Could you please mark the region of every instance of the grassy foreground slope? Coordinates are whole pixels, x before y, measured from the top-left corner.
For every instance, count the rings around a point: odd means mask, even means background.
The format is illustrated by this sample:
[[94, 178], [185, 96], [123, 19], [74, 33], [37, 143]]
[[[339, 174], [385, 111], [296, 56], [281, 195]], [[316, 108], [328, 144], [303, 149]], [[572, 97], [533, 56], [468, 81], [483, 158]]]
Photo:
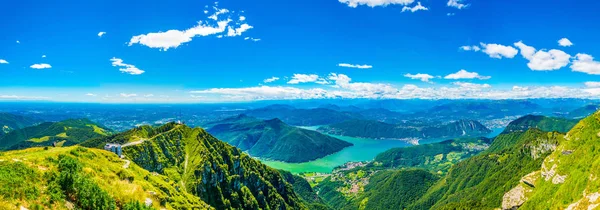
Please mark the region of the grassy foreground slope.
[[[105, 140], [128, 141], [139, 139], [138, 144], [134, 144], [123, 149], [125, 157], [147, 170], [168, 176], [170, 180], [176, 183], [178, 189], [196, 196], [216, 209], [306, 209], [307, 206], [294, 191], [292, 187], [278, 171], [267, 166], [252, 158], [238, 149], [215, 138], [202, 129], [189, 127], [172, 123], [156, 128], [140, 128], [105, 138]], [[101, 141], [95, 140], [97, 146], [101, 146]], [[86, 141], [87, 146], [93, 144]]]
[[[73, 146], [74, 147], [51, 148], [36, 148], [0, 153], [0, 209], [18, 209], [22, 207], [30, 209], [151, 209], [184, 209], [188, 208], [207, 209], [212, 208], [196, 197], [176, 189], [178, 185], [165, 176], [151, 173], [133, 164], [124, 169], [125, 162], [114, 154], [107, 151]], [[151, 208], [145, 207], [147, 203]]]

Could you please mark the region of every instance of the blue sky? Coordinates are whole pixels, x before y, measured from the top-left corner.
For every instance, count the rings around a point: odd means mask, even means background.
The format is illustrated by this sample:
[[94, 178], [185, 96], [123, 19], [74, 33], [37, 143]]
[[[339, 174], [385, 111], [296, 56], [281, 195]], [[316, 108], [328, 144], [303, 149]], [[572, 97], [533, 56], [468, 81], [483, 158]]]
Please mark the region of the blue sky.
[[489, 98], [571, 97], [596, 98], [600, 95], [600, 62], [598, 1], [552, 1], [530, 0], [508, 3], [501, 1], [468, 0], [456, 1], [371, 0], [243, 1], [178, 1], [172, 4], [161, 1], [24, 1], [7, 2], [0, 10], [2, 34], [0, 38], [0, 100], [36, 100], [94, 102], [198, 102], [328, 98]]

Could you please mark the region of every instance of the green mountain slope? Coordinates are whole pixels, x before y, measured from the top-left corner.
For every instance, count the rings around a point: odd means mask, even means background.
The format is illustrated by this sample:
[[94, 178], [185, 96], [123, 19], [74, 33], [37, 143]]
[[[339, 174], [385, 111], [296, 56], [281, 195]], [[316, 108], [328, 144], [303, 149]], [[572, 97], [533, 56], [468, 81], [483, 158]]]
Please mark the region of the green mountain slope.
[[[129, 141], [133, 139], [141, 139], [123, 148], [124, 155], [142, 168], [168, 176], [170, 180], [178, 184], [178, 189], [196, 196], [216, 209], [227, 209], [231, 208], [240, 209], [305, 209], [306, 205], [294, 191], [291, 186], [279, 172], [255, 160], [238, 149], [218, 140], [202, 129], [198, 128], [192, 128], [174, 123], [170, 123], [157, 128], [144, 127], [108, 137], [103, 140]], [[96, 146], [102, 146], [102, 142], [94, 139]], [[93, 145], [89, 141], [86, 145]]]
[[318, 132], [299, 128], [287, 125], [278, 119], [266, 120], [261, 120], [243, 115], [238, 116], [209, 124], [208, 132], [214, 135], [218, 138], [244, 151], [247, 151], [250, 155], [262, 158], [290, 162], [304, 162], [317, 159], [339, 151], [348, 146], [352, 146], [352, 144]]
[[[48, 148], [34, 148], [0, 153], [0, 209], [18, 209], [22, 207], [30, 209], [148, 209], [210, 209], [211, 207], [193, 195], [178, 190], [178, 183], [174, 182], [165, 176], [151, 173], [133, 164], [124, 169], [125, 162], [114, 154], [107, 151], [73, 146], [74, 147]], [[147, 203], [151, 208], [145, 208]]]
[[411, 138], [448, 138], [464, 136], [480, 136], [490, 133], [491, 131], [477, 121], [465, 120], [457, 121], [443, 125], [418, 127], [411, 126], [407, 127], [376, 121], [365, 120], [351, 120], [343, 122], [320, 127], [319, 131], [337, 135], [370, 138], [392, 138], [396, 139]]
[[417, 202], [411, 208], [424, 209], [430, 208], [435, 209], [467, 209], [480, 208], [489, 209], [500, 207], [505, 193], [519, 184], [522, 177], [538, 169], [541, 165], [543, 159], [551, 153], [557, 145], [564, 141], [563, 135], [555, 132], [549, 133], [535, 129], [531, 129], [525, 132], [516, 132], [498, 135], [488, 150], [478, 155], [465, 160], [453, 166], [445, 177], [435, 185]]
[[59, 145], [67, 146], [76, 144], [92, 138], [102, 137], [107, 135], [111, 132], [106, 128], [91, 121], [86, 119], [72, 119], [53, 123], [51, 122], [42, 123], [38, 125], [24, 128], [12, 131], [0, 138], [0, 148], [8, 149], [12, 150], [16, 149], [20, 149], [38, 146], [50, 146], [55, 142]]
[[486, 138], [469, 138], [465, 139], [446, 140], [442, 142], [429, 144], [419, 145], [411, 147], [397, 148], [391, 149], [377, 155], [374, 160], [369, 166], [371, 167], [392, 168], [413, 168], [413, 167], [425, 169], [440, 174], [447, 172], [450, 167], [458, 162], [477, 154], [488, 148], [493, 139]]
[[522, 204], [521, 209], [594, 209], [600, 205], [600, 180], [597, 179], [600, 172], [600, 113], [595, 113], [579, 122], [565, 137], [566, 141], [562, 142], [551, 155], [545, 158], [542, 166], [536, 172], [523, 179], [529, 179], [530, 185], [521, 185], [514, 188], [505, 195], [505, 198], [521, 198], [520, 200], [514, 199], [505, 199], [504, 206], [518, 206]]
[[575, 120], [562, 118], [549, 117], [536, 115], [526, 115], [515, 120], [508, 124], [503, 132], [508, 133], [518, 131], [525, 131], [531, 128], [536, 128], [540, 130], [549, 132], [554, 131], [563, 133], [567, 133], [579, 120]]
[[0, 113], [0, 136], [2, 136], [10, 131], [23, 128], [39, 123], [39, 120], [33, 119], [33, 118], [16, 115], [8, 113]]

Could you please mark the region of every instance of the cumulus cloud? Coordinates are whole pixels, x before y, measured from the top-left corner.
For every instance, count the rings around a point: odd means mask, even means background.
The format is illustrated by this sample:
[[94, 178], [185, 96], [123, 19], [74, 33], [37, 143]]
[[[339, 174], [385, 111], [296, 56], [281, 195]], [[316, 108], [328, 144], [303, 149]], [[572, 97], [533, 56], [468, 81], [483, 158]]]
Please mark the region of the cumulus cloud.
[[96, 35], [99, 37], [101, 37], [107, 33], [105, 32], [100, 32]]
[[276, 81], [280, 79], [279, 77], [273, 77], [265, 79], [262, 81], [265, 83], [270, 83]]
[[254, 27], [247, 24], [243, 24], [238, 27], [239, 28], [234, 28], [231, 26], [228, 27], [228, 29], [227, 36], [232, 37], [238, 36], [243, 35], [241, 34], [245, 32], [248, 30], [253, 28]]
[[0, 59], [0, 64], [9, 64], [9, 62], [3, 59]]
[[548, 51], [542, 50], [537, 51], [534, 47], [529, 46], [525, 44], [521, 41], [513, 44], [520, 49], [522, 55], [525, 59], [529, 60], [528, 66], [531, 70], [538, 71], [548, 71], [557, 70], [568, 65], [570, 61], [571, 56], [563, 51], [552, 49]]
[[53, 67], [49, 64], [43, 63], [39, 64], [34, 64], [30, 66], [30, 68], [37, 69], [47, 69]]
[[450, 74], [444, 77], [446, 79], [475, 79], [486, 80], [491, 78], [491, 76], [483, 76], [476, 72], [469, 72], [463, 69], [453, 74]]
[[586, 54], [580, 53], [575, 56], [575, 60], [573, 60], [571, 67], [572, 71], [585, 73], [595, 75], [600, 75], [600, 62], [594, 60], [593, 56]]
[[374, 66], [363, 64], [365, 65], [353, 64], [343, 63], [339, 63], [338, 66], [341, 67], [354, 68], [365, 69], [369, 69], [373, 67]]
[[278, 86], [274, 87], [270, 86], [260, 86], [258, 87], [236, 88], [214, 88], [205, 90], [191, 91], [191, 94], [217, 95], [220, 98], [227, 100], [237, 101], [238, 100], [242, 101], [251, 100], [278, 100], [287, 99], [285, 100], [294, 99], [313, 99], [326, 98], [327, 91], [320, 88], [303, 89], [292, 87], [286, 87]]
[[117, 67], [123, 67], [118, 69], [120, 70], [118, 71], [122, 71], [120, 72], [125, 73], [133, 75], [139, 75], [144, 73], [146, 71], [139, 69], [133, 65], [129, 64], [123, 63], [123, 60], [119, 58], [114, 57], [109, 60], [112, 62], [112, 66]]
[[407, 5], [411, 4], [415, 1], [413, 0], [337, 0], [340, 2], [346, 4], [350, 7], [355, 8], [360, 5], [365, 5], [371, 7], [382, 6], [386, 6], [392, 4], [403, 5]]
[[421, 2], [417, 2], [417, 5], [413, 6], [414, 7], [404, 6], [401, 11], [404, 12], [409, 11], [414, 13], [415, 12], [420, 10], [427, 11], [428, 9], [428, 8], [421, 5]]
[[[201, 37], [214, 36], [220, 38], [225, 36], [229, 37], [240, 36], [248, 30], [254, 27], [244, 22], [245, 18], [237, 17], [238, 21], [233, 21], [232, 16], [233, 12], [231, 12], [227, 9], [221, 9], [213, 6], [215, 12], [207, 18], [209, 20], [202, 20], [198, 21], [197, 25], [185, 30], [172, 29], [170, 30], [138, 35], [132, 37], [128, 44], [131, 46], [134, 44], [140, 44], [152, 48], [158, 48], [165, 51], [171, 48], [176, 48], [185, 43], [191, 42], [194, 37]], [[228, 15], [227, 18], [223, 16]]]
[[458, 9], [462, 9], [467, 7], [470, 5], [461, 3], [463, 1], [461, 0], [450, 0], [447, 2], [447, 6], [449, 7], [453, 7]]
[[328, 82], [322, 78], [315, 74], [294, 74], [291, 79], [286, 83], [290, 84], [294, 84], [307, 83], [313, 82], [319, 84], [328, 84]]
[[96, 97], [97, 95], [92, 93], [88, 93], [84, 95], [87, 96]]
[[423, 73], [412, 74], [408, 73], [403, 76], [412, 79], [416, 79], [420, 80], [424, 82], [430, 82], [430, 79], [436, 78], [434, 76], [427, 74], [421, 74]]
[[570, 40], [566, 38], [563, 38], [558, 41], [559, 45], [559, 46], [566, 47], [572, 46], [573, 44]]
[[505, 58], [514, 58], [514, 57], [518, 52], [519, 51], [511, 46], [506, 46], [498, 44], [492, 44], [480, 43], [483, 52], [490, 56], [488, 57], [500, 59]]

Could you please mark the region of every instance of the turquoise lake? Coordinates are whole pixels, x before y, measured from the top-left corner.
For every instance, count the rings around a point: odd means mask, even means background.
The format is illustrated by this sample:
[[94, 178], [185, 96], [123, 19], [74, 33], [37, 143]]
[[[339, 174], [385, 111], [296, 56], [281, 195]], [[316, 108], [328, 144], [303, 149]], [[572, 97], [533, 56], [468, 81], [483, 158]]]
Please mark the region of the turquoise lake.
[[[328, 173], [332, 171], [334, 167], [342, 165], [347, 162], [354, 161], [368, 161], [373, 160], [376, 155], [387, 150], [393, 148], [414, 146], [405, 141], [397, 140], [375, 139], [358, 138], [352, 137], [331, 135], [340, 139], [354, 144], [354, 146], [348, 147], [338, 152], [317, 160], [301, 163], [289, 163], [278, 161], [260, 160], [262, 162], [271, 167], [288, 171], [293, 173], [314, 172]], [[425, 144], [439, 142], [448, 139], [426, 139], [418, 141], [421, 144]], [[488, 135], [488, 137], [494, 137], [502, 132], [503, 128], [496, 129], [492, 129], [493, 132]], [[301, 127], [307, 129], [314, 130], [319, 126], [313, 126], [311, 127]]]

